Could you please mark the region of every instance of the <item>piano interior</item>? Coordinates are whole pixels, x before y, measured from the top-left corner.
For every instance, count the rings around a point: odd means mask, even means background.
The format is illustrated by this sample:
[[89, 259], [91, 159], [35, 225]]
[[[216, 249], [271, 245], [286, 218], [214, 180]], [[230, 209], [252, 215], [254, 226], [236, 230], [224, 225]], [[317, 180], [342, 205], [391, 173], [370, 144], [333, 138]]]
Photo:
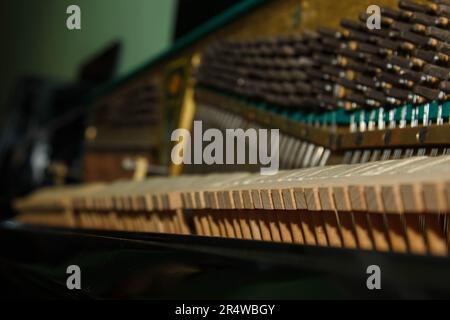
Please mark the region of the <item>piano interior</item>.
[[[70, 178], [71, 167], [66, 163], [52, 163], [50, 181], [8, 199], [13, 214], [2, 222], [2, 242], [18, 249], [2, 248], [7, 270], [15, 267], [11, 257], [56, 270], [70, 263], [82, 266], [92, 291], [82, 293], [89, 297], [210, 298], [284, 299], [291, 298], [450, 298], [449, 256], [450, 236], [450, 0], [372, 0], [368, 1], [294, 0], [242, 0], [180, 37], [167, 49], [131, 73], [91, 86], [77, 102], [87, 110], [81, 142], [81, 167], [74, 182]], [[46, 276], [58, 284], [51, 292], [64, 292], [66, 273]], [[383, 287], [370, 286], [371, 265], [379, 268]], [[105, 268], [113, 269], [111, 275], [103, 274]]]

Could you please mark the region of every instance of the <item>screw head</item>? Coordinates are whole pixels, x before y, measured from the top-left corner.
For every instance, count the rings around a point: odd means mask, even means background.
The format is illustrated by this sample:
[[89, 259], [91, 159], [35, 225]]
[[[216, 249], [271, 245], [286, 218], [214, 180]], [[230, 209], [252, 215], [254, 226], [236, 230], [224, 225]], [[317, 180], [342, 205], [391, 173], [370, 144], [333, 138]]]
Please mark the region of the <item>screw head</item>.
[[386, 145], [390, 144], [392, 137], [392, 132], [390, 131], [386, 131], [383, 135], [383, 141], [385, 145]]
[[426, 141], [427, 133], [427, 129], [425, 128], [420, 128], [418, 132], [416, 134], [416, 141], [420, 143], [424, 143]]

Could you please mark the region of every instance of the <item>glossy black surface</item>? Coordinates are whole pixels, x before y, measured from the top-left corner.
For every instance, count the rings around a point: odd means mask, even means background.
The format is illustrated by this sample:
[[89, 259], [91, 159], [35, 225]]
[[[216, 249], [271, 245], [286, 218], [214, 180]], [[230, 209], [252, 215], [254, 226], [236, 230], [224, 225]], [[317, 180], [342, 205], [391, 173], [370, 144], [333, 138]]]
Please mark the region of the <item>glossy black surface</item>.
[[[6, 222], [0, 225], [0, 268], [1, 294], [8, 297], [67, 298], [134, 298], [167, 299], [290, 299], [313, 298], [450, 298], [450, 258], [422, 257], [293, 245], [277, 243], [172, 235], [40, 228]], [[372, 264], [379, 265], [382, 273], [381, 290], [371, 291], [366, 288], [366, 267]], [[81, 266], [82, 290], [67, 290], [66, 285], [66, 267], [73, 264]]]

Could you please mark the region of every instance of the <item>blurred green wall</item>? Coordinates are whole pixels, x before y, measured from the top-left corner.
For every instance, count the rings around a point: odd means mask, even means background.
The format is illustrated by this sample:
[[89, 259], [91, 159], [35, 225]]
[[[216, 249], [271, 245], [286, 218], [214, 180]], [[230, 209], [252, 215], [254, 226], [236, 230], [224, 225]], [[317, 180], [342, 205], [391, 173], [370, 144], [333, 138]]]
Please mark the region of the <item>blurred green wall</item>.
[[[175, 13], [176, 0], [21, 0], [8, 0], [0, 2], [1, 34], [2, 39], [1, 60], [2, 84], [0, 90], [0, 102], [3, 106], [10, 91], [18, 76], [25, 74], [45, 75], [69, 80], [77, 77], [77, 70], [80, 64], [114, 40], [122, 40], [123, 48], [119, 70], [120, 75], [126, 73], [151, 57], [170, 44], [172, 33], [172, 24]], [[70, 31], [66, 27], [66, 8], [71, 4], [78, 4], [81, 9], [81, 30]]]

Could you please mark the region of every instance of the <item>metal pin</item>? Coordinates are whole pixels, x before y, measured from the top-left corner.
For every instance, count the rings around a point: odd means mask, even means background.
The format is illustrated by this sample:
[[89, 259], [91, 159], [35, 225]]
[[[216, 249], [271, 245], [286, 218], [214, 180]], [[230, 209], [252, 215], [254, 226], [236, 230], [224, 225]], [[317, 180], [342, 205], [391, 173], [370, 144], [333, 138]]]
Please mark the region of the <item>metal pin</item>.
[[396, 127], [395, 116], [395, 109], [391, 109], [389, 112], [389, 128], [391, 128], [391, 129]]
[[384, 115], [384, 108], [380, 108], [379, 110], [378, 119], [378, 128], [379, 130], [383, 130], [385, 128]]
[[424, 148], [419, 148], [417, 152], [417, 156], [424, 156], [426, 153], [426, 149]]
[[437, 156], [438, 154], [439, 149], [437, 148], [432, 148], [430, 152], [430, 156], [433, 157]]
[[436, 124], [439, 125], [443, 125], [443, 119], [442, 115], [443, 111], [443, 107], [442, 104], [439, 104], [438, 107], [437, 117]]
[[301, 146], [301, 141], [298, 139], [294, 139], [294, 142], [291, 150], [293, 151], [289, 154], [288, 162], [287, 164], [288, 168], [295, 168], [295, 163], [296, 157]]
[[415, 109], [416, 118], [415, 119], [415, 126], [416, 128], [419, 124], [419, 106], [416, 106]]
[[371, 162], [376, 161], [378, 160], [381, 152], [380, 150], [374, 150], [371, 157], [371, 161], [370, 159]]
[[361, 155], [361, 150], [356, 150], [353, 154], [352, 158], [351, 159], [350, 164], [354, 164], [358, 163]]
[[346, 151], [344, 154], [344, 156], [342, 162], [344, 164], [349, 164], [352, 157], [352, 151]]
[[287, 141], [285, 148], [286, 149], [283, 157], [284, 159], [284, 164], [283, 168], [289, 169], [289, 160], [293, 150], [293, 146], [295, 142], [295, 138], [291, 137], [292, 136], [287, 136], [288, 143]]
[[430, 106], [428, 102], [427, 104], [425, 104], [424, 108], [423, 125], [424, 126], [428, 126], [429, 124], [429, 110]]
[[406, 105], [402, 107], [401, 112], [401, 118], [399, 127], [401, 128], [405, 128], [406, 126], [406, 119], [407, 111], [407, 107]]
[[406, 149], [405, 152], [404, 157], [407, 158], [412, 157], [414, 153], [414, 149], [410, 148]]
[[370, 158], [371, 152], [370, 150], [365, 150], [362, 155], [360, 163], [364, 163], [368, 162]]
[[315, 146], [314, 144], [309, 144], [307, 148], [306, 153], [304, 158], [302, 167], [308, 167], [310, 163], [311, 158], [314, 150]]
[[411, 127], [416, 127], [418, 123], [417, 124], [416, 115], [416, 109], [414, 108], [412, 109], [411, 120]]
[[322, 155], [325, 149], [321, 146], [318, 146], [314, 152], [313, 156], [312, 157], [310, 165], [313, 167], [317, 166], [318, 165]]
[[355, 132], [357, 131], [357, 127], [355, 119], [355, 115], [353, 114], [351, 114], [350, 117], [350, 132]]
[[336, 132], [337, 130], [337, 125], [336, 112], [333, 112], [332, 115], [332, 124], [331, 128], [333, 132]]
[[390, 149], [386, 149], [385, 151], [384, 149], [381, 159], [382, 161], [387, 160], [389, 159], [391, 152], [391, 150]]
[[375, 110], [372, 110], [370, 113], [368, 128], [369, 131], [373, 131], [375, 128]]
[[394, 152], [393, 157], [391, 158], [396, 159], [400, 159], [401, 157], [402, 150], [400, 149], [395, 149]]
[[366, 131], [365, 113], [365, 111], [363, 110], [361, 110], [360, 115], [359, 127], [359, 131], [363, 132]]
[[327, 163], [329, 157], [331, 153], [331, 152], [329, 149], [325, 149], [325, 150], [320, 161], [319, 166], [325, 166]]
[[284, 168], [284, 155], [286, 154], [285, 151], [285, 146], [287, 142], [287, 139], [286, 139], [284, 134], [282, 133], [280, 133], [279, 136], [279, 144], [280, 162], [280, 167], [283, 168]]
[[306, 152], [306, 147], [307, 149], [308, 143], [306, 142], [302, 142], [300, 149], [297, 156], [295, 164], [295, 168], [301, 168], [302, 166], [303, 161], [305, 152]]
[[285, 169], [286, 165], [286, 155], [288, 154], [289, 148], [288, 150], [289, 144], [289, 136], [288, 136], [284, 134], [281, 136], [280, 153], [280, 165], [282, 169]]

